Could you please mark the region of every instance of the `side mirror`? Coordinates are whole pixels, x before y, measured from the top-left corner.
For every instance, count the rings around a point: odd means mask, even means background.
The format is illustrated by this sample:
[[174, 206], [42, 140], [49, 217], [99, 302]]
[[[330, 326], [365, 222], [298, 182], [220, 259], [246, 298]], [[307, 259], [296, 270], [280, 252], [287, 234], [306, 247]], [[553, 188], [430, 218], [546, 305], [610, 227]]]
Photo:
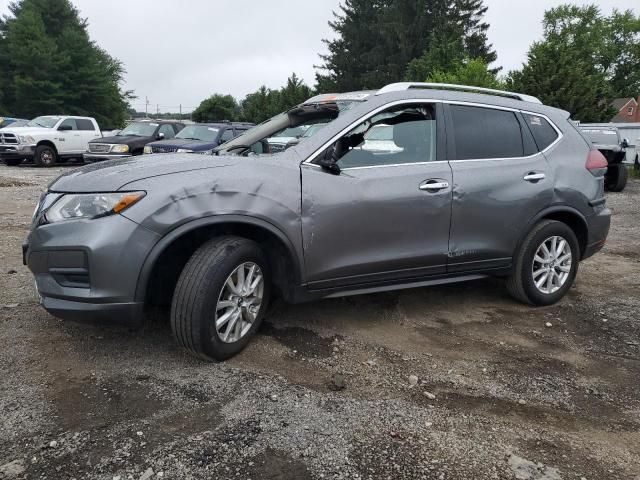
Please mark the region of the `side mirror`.
[[72, 130], [72, 126], [70, 125], [60, 125], [57, 130], [60, 131], [68, 131]]
[[218, 140], [218, 145], [222, 145], [228, 141], [226, 140], [221, 138], [221, 139]]
[[626, 148], [625, 149], [629, 147], [629, 143], [628, 139], [624, 138], [621, 144], [622, 148]]
[[334, 157], [335, 148], [335, 144], [331, 146], [320, 155], [315, 163], [328, 172], [336, 175], [340, 174], [341, 170]]
[[161, 132], [157, 134], [156, 138], [159, 140], [161, 140], [165, 138], [165, 134]]

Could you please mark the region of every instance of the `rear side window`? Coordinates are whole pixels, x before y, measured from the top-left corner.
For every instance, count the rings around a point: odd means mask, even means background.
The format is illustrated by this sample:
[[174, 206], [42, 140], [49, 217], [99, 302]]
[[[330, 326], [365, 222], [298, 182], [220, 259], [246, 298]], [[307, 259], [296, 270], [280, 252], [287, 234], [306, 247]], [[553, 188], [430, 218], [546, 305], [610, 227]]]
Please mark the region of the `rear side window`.
[[523, 114], [525, 121], [532, 133], [539, 150], [542, 151], [549, 147], [552, 143], [556, 141], [559, 136], [557, 132], [544, 117], [533, 114]]
[[83, 131], [93, 131], [94, 129], [93, 123], [89, 120], [85, 119], [81, 119], [77, 118], [76, 121], [77, 129]]
[[511, 158], [524, 156], [524, 147], [520, 124], [514, 112], [480, 107], [450, 105], [455, 133], [456, 160], [478, 159]]

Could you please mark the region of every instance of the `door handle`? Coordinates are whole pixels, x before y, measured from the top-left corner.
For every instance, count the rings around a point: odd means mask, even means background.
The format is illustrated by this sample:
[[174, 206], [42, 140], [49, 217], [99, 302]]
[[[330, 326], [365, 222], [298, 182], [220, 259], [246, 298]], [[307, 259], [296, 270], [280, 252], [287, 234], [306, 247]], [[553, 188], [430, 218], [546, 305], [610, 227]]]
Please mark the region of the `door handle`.
[[534, 183], [545, 179], [546, 175], [543, 173], [539, 173], [531, 172], [524, 176], [523, 180]]
[[419, 189], [423, 191], [429, 191], [433, 192], [449, 188], [449, 183], [445, 181], [433, 180], [428, 180], [419, 185]]

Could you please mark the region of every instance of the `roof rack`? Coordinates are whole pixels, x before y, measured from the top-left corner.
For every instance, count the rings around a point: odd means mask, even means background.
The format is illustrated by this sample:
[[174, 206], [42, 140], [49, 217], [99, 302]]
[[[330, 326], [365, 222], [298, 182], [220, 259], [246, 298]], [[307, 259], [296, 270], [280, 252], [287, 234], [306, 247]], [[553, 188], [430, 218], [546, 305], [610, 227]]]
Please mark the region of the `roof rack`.
[[538, 98], [524, 94], [480, 87], [462, 85], [438, 83], [400, 82], [387, 85], [378, 91], [376, 95], [412, 89], [424, 89], [447, 90], [458, 90], [462, 91], [484, 93], [492, 95], [501, 96], [527, 102], [541, 104], [543, 103]]

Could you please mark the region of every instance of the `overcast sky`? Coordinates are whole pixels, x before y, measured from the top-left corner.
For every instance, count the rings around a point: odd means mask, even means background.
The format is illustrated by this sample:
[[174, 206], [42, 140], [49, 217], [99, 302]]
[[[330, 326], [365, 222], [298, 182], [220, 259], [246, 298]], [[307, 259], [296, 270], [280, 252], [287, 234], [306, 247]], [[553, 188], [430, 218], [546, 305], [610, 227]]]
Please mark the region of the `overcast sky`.
[[[332, 37], [328, 23], [341, 0], [111, 0], [71, 0], [88, 20], [91, 38], [124, 63], [127, 72], [125, 89], [134, 90], [139, 99], [133, 101], [135, 109], [144, 110], [145, 96], [149, 99], [151, 112], [160, 104], [160, 111], [176, 111], [181, 103], [184, 111], [190, 111], [204, 98], [214, 93], [230, 93], [238, 99], [262, 85], [279, 88], [294, 71], [312, 86], [314, 82], [314, 65], [319, 63], [318, 53], [326, 51], [321, 39]], [[542, 37], [541, 21], [544, 10], [566, 2], [553, 0], [484, 0], [488, 8], [489, 38], [498, 54], [498, 64], [507, 71], [521, 66], [531, 42]], [[638, 8], [637, 0], [572, 0], [576, 4], [598, 3], [602, 10]], [[0, 12], [7, 13], [8, 0], [0, 0]]]

